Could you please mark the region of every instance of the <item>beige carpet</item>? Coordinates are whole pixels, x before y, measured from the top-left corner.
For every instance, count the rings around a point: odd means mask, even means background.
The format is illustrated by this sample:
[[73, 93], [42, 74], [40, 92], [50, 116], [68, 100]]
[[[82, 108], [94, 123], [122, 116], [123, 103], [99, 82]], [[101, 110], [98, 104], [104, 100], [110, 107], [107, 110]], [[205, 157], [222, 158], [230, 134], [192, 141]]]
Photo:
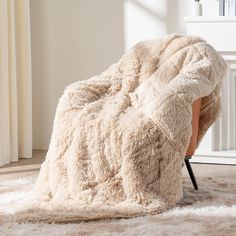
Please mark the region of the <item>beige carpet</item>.
[[[25, 192], [33, 186], [36, 175], [34, 175], [16, 180], [8, 180], [0, 182], [0, 201], [1, 205], [0, 212], [2, 212], [0, 216], [0, 235], [25, 235], [70, 235], [74, 236], [81, 235], [169, 235], [228, 235], [236, 235], [236, 173], [231, 173], [231, 175], [226, 177], [214, 177], [214, 179], [209, 177], [198, 177], [199, 190], [195, 191], [188, 177], [184, 177], [184, 197], [177, 207], [160, 215], [156, 215], [129, 219], [114, 220], [75, 224], [27, 224], [5, 223], [4, 208], [2, 204], [5, 202], [7, 206], [14, 199], [24, 196]], [[8, 212], [15, 209], [5, 209]]]

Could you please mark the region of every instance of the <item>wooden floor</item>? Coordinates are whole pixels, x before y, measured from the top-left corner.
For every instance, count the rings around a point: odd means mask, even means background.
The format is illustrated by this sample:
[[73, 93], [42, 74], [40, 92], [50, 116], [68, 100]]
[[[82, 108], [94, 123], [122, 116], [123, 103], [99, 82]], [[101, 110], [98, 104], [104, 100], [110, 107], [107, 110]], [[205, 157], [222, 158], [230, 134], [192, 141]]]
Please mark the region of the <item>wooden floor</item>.
[[1, 167], [0, 168], [0, 182], [4, 180], [8, 180], [13, 179], [24, 177], [35, 173], [38, 173], [42, 162], [43, 162], [44, 159], [46, 154], [46, 151], [38, 150], [34, 150], [33, 153], [33, 158], [27, 159], [20, 159], [19, 161], [8, 164]]
[[[7, 180], [19, 178], [39, 172], [40, 166], [44, 159], [46, 154], [46, 151], [36, 150], [33, 153], [33, 158], [29, 159], [20, 159], [19, 161], [0, 167], [0, 182], [4, 180]], [[198, 164], [192, 163], [192, 167], [196, 176], [196, 177], [201, 176], [210, 176], [208, 177], [220, 176], [224, 177], [229, 176], [235, 176], [236, 178], [236, 166], [230, 165], [225, 165], [203, 164]], [[186, 168], [184, 166], [183, 171], [184, 176], [188, 175]]]

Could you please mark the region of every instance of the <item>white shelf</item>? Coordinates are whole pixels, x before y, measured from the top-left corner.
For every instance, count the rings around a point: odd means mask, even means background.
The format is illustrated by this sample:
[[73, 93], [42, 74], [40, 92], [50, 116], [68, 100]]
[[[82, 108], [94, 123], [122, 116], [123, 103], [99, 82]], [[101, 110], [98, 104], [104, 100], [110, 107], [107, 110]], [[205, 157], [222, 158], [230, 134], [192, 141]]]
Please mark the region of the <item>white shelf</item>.
[[236, 16], [218, 16], [212, 17], [202, 16], [198, 16], [196, 17], [184, 17], [184, 21], [190, 23], [208, 23], [225, 22], [236, 22]]
[[186, 17], [184, 18], [187, 25], [187, 34], [190, 35], [196, 35], [203, 38], [204, 39], [213, 46], [217, 51], [222, 52], [229, 52], [234, 54], [236, 50], [236, 32], [236, 20], [236, 16], [229, 17], [223, 16], [220, 16], [216, 17]]

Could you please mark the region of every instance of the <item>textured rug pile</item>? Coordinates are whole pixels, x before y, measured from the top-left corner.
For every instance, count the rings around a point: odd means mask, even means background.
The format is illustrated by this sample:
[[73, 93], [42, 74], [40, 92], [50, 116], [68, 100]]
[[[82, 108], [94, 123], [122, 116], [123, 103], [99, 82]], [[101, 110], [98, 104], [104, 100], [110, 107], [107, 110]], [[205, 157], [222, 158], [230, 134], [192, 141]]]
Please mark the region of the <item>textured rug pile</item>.
[[[206, 42], [202, 38], [173, 34], [161, 39], [156, 39], [139, 42], [126, 52], [118, 62], [113, 64], [102, 73], [84, 81], [79, 81], [67, 86], [58, 103], [49, 149], [32, 192], [18, 205], [18, 209], [14, 208], [14, 213], [9, 211], [17, 222], [56, 222], [61, 223], [108, 219], [126, 218], [161, 213], [175, 206], [182, 197], [182, 165], [192, 132], [192, 102], [202, 97], [198, 135], [198, 144], [209, 127], [217, 118], [220, 112], [220, 92], [223, 78], [226, 71], [226, 64], [220, 55]], [[1, 215], [3, 202], [0, 201], [0, 213]]]
[[[82, 222], [78, 224], [58, 224], [28, 223], [20, 224], [12, 222], [7, 223], [4, 215], [0, 215], [0, 235], [16, 236], [35, 235], [43, 236], [52, 235], [62, 236], [66, 235], [74, 236], [103, 235], [101, 236], [112, 235], [146, 235], [153, 236], [174, 235], [189, 236], [193, 235], [232, 236], [236, 235], [236, 173], [234, 176], [226, 177], [218, 177], [214, 178], [202, 177], [197, 178], [200, 189], [197, 191], [194, 190], [189, 178], [183, 178], [183, 192], [184, 198], [179, 202], [175, 208], [158, 215], [151, 215], [129, 219], [112, 220], [89, 222]], [[7, 181], [0, 183], [0, 201], [5, 203], [1, 213], [7, 215], [10, 211], [14, 212], [14, 208], [17, 207], [16, 200], [24, 199], [35, 183], [36, 175], [21, 179]]]

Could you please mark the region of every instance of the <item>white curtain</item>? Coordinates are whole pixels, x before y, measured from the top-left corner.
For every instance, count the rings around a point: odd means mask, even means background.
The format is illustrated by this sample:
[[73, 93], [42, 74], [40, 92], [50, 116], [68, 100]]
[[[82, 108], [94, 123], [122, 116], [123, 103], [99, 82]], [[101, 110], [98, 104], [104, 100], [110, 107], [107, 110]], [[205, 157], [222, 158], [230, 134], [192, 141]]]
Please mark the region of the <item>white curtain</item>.
[[30, 32], [29, 0], [0, 0], [0, 166], [18, 160], [18, 158], [32, 158], [32, 110], [31, 77], [31, 55]]

